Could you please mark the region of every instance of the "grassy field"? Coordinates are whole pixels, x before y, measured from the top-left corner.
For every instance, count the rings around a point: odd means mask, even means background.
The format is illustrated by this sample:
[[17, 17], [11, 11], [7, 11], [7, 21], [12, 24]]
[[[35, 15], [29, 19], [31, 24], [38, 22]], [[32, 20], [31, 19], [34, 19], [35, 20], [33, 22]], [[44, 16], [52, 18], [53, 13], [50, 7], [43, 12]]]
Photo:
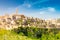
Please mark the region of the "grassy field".
[[[60, 40], [60, 29], [59, 32], [55, 31], [49, 33], [48, 31], [46, 34], [45, 33], [42, 33], [42, 36], [40, 35], [40, 36], [38, 35], [37, 37], [39, 36], [39, 38], [36, 38], [36, 37], [31, 37], [33, 34], [30, 34], [30, 33], [28, 35], [30, 35], [30, 36], [25, 36], [25, 35], [23, 35], [23, 33], [20, 33], [18, 34], [16, 32], [13, 31], [10, 31], [10, 30], [4, 30], [4, 29], [0, 29], [0, 40]], [[37, 30], [37, 29], [36, 29]], [[45, 31], [46, 31], [46, 30]], [[44, 32], [44, 31], [43, 31]], [[53, 33], [54, 32], [54, 33]], [[57, 32], [57, 33], [56, 32]], [[35, 34], [36, 34], [36, 33]], [[40, 36], [41, 36], [41, 37]]]
[[0, 40], [37, 40], [39, 39], [32, 38], [25, 36], [23, 36], [19, 34], [17, 34], [11, 31], [4, 30], [0, 30]]

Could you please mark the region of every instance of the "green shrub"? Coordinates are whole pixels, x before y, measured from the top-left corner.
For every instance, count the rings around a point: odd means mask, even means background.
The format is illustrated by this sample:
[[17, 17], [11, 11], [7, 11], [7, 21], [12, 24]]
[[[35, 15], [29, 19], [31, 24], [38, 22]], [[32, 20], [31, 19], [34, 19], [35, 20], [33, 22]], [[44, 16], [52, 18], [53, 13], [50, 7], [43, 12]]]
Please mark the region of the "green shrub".
[[[51, 40], [55, 39], [59, 39], [60, 36], [56, 35], [60, 32], [60, 29], [54, 29], [56, 28], [52, 29], [49, 29], [45, 28], [47, 29], [42, 28], [32, 27], [20, 27], [16, 29], [13, 29], [15, 33], [24, 35], [25, 36], [33, 38], [40, 38], [41, 40], [45, 40], [46, 39], [47, 40], [51, 39]], [[43, 39], [44, 37], [45, 39]]]

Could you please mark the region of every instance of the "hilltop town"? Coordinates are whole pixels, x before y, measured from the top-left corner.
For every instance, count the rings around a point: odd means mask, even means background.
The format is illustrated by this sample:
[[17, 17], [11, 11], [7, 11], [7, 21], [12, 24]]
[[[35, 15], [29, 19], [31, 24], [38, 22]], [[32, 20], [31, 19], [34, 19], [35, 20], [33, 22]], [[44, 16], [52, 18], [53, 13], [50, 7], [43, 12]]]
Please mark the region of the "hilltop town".
[[20, 26], [25, 27], [32, 27], [45, 28], [60, 28], [60, 19], [56, 19], [48, 20], [43, 20], [38, 18], [30, 17], [25, 17], [27, 16], [20, 14], [22, 15], [18, 14], [18, 10], [17, 9], [15, 14], [8, 15], [10, 14], [6, 14], [2, 16], [0, 16], [0, 28], [1, 28], [9, 30], [15, 28], [22, 27]]

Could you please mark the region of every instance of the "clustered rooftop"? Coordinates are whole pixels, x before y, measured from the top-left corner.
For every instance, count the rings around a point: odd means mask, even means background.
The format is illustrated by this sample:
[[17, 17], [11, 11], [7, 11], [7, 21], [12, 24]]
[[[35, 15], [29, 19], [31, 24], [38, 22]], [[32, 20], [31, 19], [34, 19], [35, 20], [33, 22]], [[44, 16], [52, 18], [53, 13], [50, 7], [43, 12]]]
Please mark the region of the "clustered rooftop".
[[23, 15], [18, 14], [18, 9], [15, 14], [9, 15], [7, 14], [3, 16], [0, 16], [0, 28], [3, 28], [9, 30], [15, 28], [22, 27], [20, 26], [25, 27], [32, 27], [45, 28], [60, 28], [60, 19], [47, 20], [43, 20], [38, 18], [28, 17], [27, 17]]

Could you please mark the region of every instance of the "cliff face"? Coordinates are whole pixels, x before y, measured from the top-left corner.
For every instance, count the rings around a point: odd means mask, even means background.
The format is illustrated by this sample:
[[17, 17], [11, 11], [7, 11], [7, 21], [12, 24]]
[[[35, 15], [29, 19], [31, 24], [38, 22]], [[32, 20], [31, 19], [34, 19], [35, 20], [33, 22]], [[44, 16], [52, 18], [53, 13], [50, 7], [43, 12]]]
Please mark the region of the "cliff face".
[[45, 28], [60, 28], [60, 22], [57, 21], [60, 21], [60, 20], [44, 20], [37, 18], [29, 17], [25, 17], [27, 16], [16, 14], [12, 14], [14, 15], [10, 15], [0, 16], [0, 28], [3, 28], [9, 30], [11, 29], [21, 27], [19, 26], [26, 27], [32, 27]]

